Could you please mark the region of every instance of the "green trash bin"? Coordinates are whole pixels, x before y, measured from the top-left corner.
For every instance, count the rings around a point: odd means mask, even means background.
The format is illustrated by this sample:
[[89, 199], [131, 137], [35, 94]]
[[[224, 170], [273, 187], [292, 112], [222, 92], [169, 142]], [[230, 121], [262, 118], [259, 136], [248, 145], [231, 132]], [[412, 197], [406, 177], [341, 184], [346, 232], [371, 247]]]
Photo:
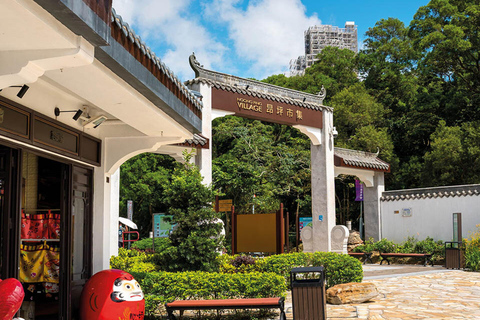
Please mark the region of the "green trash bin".
[[301, 268], [293, 268], [290, 273], [291, 281], [291, 289], [293, 313], [293, 320], [326, 320], [326, 305], [325, 282], [324, 267], [303, 267]]

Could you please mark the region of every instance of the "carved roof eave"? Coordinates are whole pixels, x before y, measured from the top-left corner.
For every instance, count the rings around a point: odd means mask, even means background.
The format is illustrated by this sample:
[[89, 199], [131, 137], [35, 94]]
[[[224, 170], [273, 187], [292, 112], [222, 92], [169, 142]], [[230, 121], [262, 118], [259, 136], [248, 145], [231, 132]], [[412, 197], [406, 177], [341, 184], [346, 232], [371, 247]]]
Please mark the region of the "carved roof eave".
[[137, 46], [145, 56], [152, 61], [154, 65], [170, 79], [182, 94], [199, 110], [202, 111], [203, 107], [203, 104], [180, 80], [155, 54], [151, 48], [144, 43], [140, 37], [133, 30], [128, 23], [124, 22], [121, 16], [117, 14], [114, 8], [112, 6], [111, 11], [112, 15], [111, 18], [111, 22], [116, 24], [123, 32], [126, 37], [131, 41], [132, 45]]
[[370, 170], [382, 172], [390, 172], [390, 165], [384, 161], [378, 158], [378, 153], [372, 153], [355, 150], [345, 149], [336, 147], [334, 150], [334, 160], [336, 166], [349, 167], [359, 169]]
[[[227, 86], [241, 88], [249, 87], [248, 91], [261, 95], [270, 95], [284, 98], [295, 101], [294, 105], [300, 105], [305, 104], [304, 107], [311, 108], [311, 105], [315, 105], [317, 109], [324, 109], [333, 112], [333, 108], [323, 105], [323, 101], [326, 96], [326, 91], [322, 86], [322, 91], [316, 95], [307, 93], [274, 85], [254, 80], [239, 77], [223, 73], [205, 69], [196, 59], [195, 55], [193, 53], [189, 58], [189, 63], [195, 74], [196, 79], [202, 79], [209, 80], [214, 83], [219, 83], [224, 84]], [[188, 80], [187, 84], [194, 80]]]
[[191, 147], [199, 149], [209, 149], [209, 139], [200, 134], [194, 134], [192, 138], [191, 139], [187, 139], [182, 143], [174, 144], [178, 146]]

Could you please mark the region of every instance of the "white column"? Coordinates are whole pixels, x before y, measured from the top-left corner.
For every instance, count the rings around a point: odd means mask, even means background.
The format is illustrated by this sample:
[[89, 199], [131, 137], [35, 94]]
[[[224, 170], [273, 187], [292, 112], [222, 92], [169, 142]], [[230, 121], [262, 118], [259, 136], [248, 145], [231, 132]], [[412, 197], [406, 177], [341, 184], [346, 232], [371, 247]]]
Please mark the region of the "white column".
[[[103, 166], [94, 170], [94, 187], [93, 228], [93, 273], [95, 273], [109, 268], [109, 260], [112, 253], [111, 250], [111, 242], [113, 238], [111, 231], [112, 220], [110, 212], [111, 202], [111, 183], [106, 179], [110, 180], [110, 175], [106, 174]], [[116, 239], [114, 243], [118, 243]]]
[[334, 154], [333, 135], [329, 133], [333, 128], [333, 113], [328, 110], [323, 110], [323, 133], [320, 145], [311, 144], [311, 162], [312, 206], [313, 234], [313, 251], [322, 251], [327, 252], [331, 251], [331, 232], [336, 223], [335, 218], [335, 191], [334, 180], [335, 176], [334, 169]]
[[120, 177], [120, 167], [110, 177], [110, 236], [109, 234], [110, 241], [109, 252], [109, 257], [113, 255], [118, 255], [118, 227], [119, 209]]
[[385, 190], [384, 177], [384, 172], [375, 172], [373, 180], [374, 180], [373, 186], [364, 188], [364, 200], [365, 234], [365, 239], [373, 238], [376, 241], [381, 240], [382, 236], [381, 231], [380, 199]]

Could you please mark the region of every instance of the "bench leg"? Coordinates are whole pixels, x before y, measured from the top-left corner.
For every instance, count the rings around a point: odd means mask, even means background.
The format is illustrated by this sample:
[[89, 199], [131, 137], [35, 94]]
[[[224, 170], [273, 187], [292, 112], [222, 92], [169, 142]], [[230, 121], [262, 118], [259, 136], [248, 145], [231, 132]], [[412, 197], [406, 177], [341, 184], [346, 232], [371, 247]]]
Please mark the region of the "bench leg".
[[383, 261], [387, 261], [388, 265], [390, 265], [390, 260], [388, 258], [381, 256], [382, 260], [381, 259], [380, 265], [382, 265]]
[[174, 310], [173, 310], [169, 308], [167, 308], [168, 319], [171, 320], [176, 320], [176, 318], [173, 313]]
[[285, 306], [283, 299], [280, 303], [279, 310], [280, 308], [280, 320], [287, 320], [286, 317], [286, 315], [284, 309], [284, 304]]
[[425, 256], [424, 265], [426, 268], [427, 264], [431, 264], [432, 268], [434, 266], [432, 256]]

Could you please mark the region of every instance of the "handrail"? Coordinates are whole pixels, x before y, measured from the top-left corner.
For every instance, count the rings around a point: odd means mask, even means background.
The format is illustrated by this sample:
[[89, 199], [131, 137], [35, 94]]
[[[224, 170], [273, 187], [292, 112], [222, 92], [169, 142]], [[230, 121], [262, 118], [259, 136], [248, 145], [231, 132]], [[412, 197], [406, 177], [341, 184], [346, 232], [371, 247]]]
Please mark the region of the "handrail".
[[[139, 240], [139, 232], [137, 231], [125, 231], [123, 232], [122, 233], [122, 239], [123, 247], [125, 247], [125, 243], [128, 242], [135, 242]], [[136, 234], [137, 236], [137, 238], [132, 240], [128, 239], [128, 240], [123, 236], [126, 234]]]

